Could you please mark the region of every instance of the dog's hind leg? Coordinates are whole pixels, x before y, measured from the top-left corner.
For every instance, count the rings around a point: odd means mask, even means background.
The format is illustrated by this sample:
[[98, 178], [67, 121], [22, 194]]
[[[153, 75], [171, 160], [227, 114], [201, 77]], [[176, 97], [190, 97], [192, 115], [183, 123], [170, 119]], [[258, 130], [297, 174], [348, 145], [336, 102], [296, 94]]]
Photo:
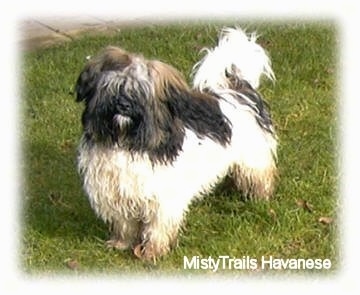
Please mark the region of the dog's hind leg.
[[268, 200], [273, 195], [274, 189], [274, 185], [276, 177], [276, 169], [275, 164], [269, 166], [262, 169], [252, 168], [247, 166], [241, 165], [234, 165], [230, 171], [230, 175], [233, 179], [239, 191], [241, 191], [245, 196], [251, 199], [263, 199]]

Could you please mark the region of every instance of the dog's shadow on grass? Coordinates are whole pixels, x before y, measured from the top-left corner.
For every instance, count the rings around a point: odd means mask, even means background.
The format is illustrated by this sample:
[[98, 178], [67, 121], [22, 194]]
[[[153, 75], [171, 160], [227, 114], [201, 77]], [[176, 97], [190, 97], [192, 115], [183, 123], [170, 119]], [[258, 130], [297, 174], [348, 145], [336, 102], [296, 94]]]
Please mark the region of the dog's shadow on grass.
[[92, 210], [88, 201], [82, 189], [80, 178], [77, 172], [76, 163], [76, 139], [65, 140], [65, 141], [59, 145], [41, 142], [42, 143], [33, 143], [24, 149], [30, 149], [30, 153], [25, 153], [26, 163], [26, 168], [24, 172], [25, 180], [25, 203], [23, 207], [24, 226], [49, 237], [75, 237], [81, 240], [95, 237], [101, 239], [107, 239], [107, 227], [96, 216]]

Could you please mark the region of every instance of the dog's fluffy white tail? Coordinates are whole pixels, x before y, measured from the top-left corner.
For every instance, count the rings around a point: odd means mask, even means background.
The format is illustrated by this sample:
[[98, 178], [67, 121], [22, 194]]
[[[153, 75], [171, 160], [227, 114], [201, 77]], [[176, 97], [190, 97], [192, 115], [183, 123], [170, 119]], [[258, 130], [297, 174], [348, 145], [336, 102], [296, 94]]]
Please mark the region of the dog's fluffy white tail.
[[261, 76], [264, 75], [273, 81], [275, 79], [270, 60], [264, 49], [260, 45], [256, 43], [257, 37], [255, 33], [247, 34], [239, 28], [224, 28], [220, 34], [218, 44], [214, 49], [205, 49], [206, 55], [194, 66], [193, 73], [193, 87], [202, 91], [205, 89], [215, 90], [224, 89], [228, 89], [229, 77], [234, 75], [242, 80], [246, 80], [254, 89], [258, 88]]

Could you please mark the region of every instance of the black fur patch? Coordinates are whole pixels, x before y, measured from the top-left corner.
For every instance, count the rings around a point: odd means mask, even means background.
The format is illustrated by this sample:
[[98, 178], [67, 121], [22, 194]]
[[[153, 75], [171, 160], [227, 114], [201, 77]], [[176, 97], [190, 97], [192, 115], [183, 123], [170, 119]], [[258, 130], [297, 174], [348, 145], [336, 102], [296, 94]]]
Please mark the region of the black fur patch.
[[[116, 145], [133, 153], [147, 153], [152, 163], [170, 163], [175, 160], [181, 150], [185, 136], [185, 128], [191, 129], [201, 138], [208, 137], [223, 145], [228, 144], [231, 138], [231, 127], [226, 117], [222, 114], [217, 100], [209, 96], [198, 93], [172, 91], [169, 99], [164, 101], [156, 99], [156, 111], [147, 98], [146, 94], [138, 95], [135, 91], [131, 97], [120, 87], [120, 91], [116, 97], [110, 97], [93, 98], [97, 103], [86, 103], [82, 119], [85, 136], [90, 144], [102, 144], [110, 147]], [[119, 114], [130, 118], [131, 123], [124, 129], [120, 130], [115, 118]]]
[[230, 124], [230, 122], [222, 112], [220, 108], [218, 99], [206, 94], [195, 91], [189, 92], [180, 92], [175, 89], [170, 89], [168, 102], [169, 108], [173, 115], [174, 116], [179, 118], [183, 123], [185, 127], [195, 132], [198, 137], [201, 138], [207, 137], [225, 146], [231, 141], [232, 131]]
[[[115, 145], [132, 153], [147, 153], [150, 159], [154, 163], [162, 163], [174, 161], [182, 147], [185, 134], [185, 130], [181, 122], [171, 114], [165, 102], [149, 97], [150, 94], [145, 92], [139, 87], [126, 88], [123, 84], [119, 84], [116, 95], [108, 94], [114, 92], [101, 82], [105, 80], [106, 72], [104, 72], [99, 80], [102, 86], [98, 85], [91, 99], [86, 99], [82, 119], [83, 128], [85, 136], [89, 144], [98, 144], [106, 146], [110, 148]], [[125, 126], [119, 126], [117, 119], [119, 115], [127, 119], [129, 123]], [[124, 83], [130, 81], [124, 79]]]
[[[271, 116], [269, 110], [269, 106], [265, 100], [261, 96], [247, 81], [239, 79], [232, 77], [231, 81], [233, 90], [237, 91], [240, 94], [235, 96], [239, 103], [245, 105], [249, 107], [254, 111], [256, 115], [256, 119], [260, 127], [273, 134], [274, 133]], [[248, 98], [251, 102], [250, 104], [247, 100]], [[245, 99], [242, 95], [246, 96], [247, 99]]]
[[98, 68], [88, 67], [82, 72], [77, 82], [77, 101], [85, 100], [85, 107], [82, 117], [83, 128], [85, 137], [89, 144], [99, 144], [111, 148], [117, 146], [134, 154], [147, 154], [153, 163], [171, 163], [176, 159], [182, 149], [185, 136], [185, 127], [191, 130], [200, 138], [208, 138], [225, 146], [230, 142], [232, 133], [231, 124], [221, 111], [219, 104], [219, 98], [186, 89], [179, 89], [170, 85], [165, 89], [166, 97], [153, 97], [153, 92], [144, 84], [152, 82], [140, 81], [136, 77], [116, 75], [117, 63]]
[[83, 129], [87, 139], [92, 142], [107, 144], [112, 144], [119, 136], [118, 128], [116, 128], [116, 123], [115, 119], [116, 111], [116, 100], [112, 100], [109, 96], [108, 99], [104, 98], [104, 99], [109, 101], [106, 103], [100, 103], [95, 106], [88, 103], [85, 104], [85, 109], [82, 115], [82, 121]]

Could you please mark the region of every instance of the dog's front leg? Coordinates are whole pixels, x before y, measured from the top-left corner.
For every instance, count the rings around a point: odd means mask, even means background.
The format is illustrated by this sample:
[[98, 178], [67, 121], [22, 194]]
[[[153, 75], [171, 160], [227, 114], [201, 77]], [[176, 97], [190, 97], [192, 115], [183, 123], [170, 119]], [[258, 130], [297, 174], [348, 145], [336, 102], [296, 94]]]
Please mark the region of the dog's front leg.
[[176, 246], [178, 234], [183, 220], [185, 209], [177, 207], [177, 209], [175, 204], [167, 203], [159, 204], [157, 209], [147, 221], [143, 222], [140, 232], [140, 239], [139, 244], [134, 247], [134, 253], [138, 258], [155, 262], [157, 258], [168, 253], [172, 247]]

